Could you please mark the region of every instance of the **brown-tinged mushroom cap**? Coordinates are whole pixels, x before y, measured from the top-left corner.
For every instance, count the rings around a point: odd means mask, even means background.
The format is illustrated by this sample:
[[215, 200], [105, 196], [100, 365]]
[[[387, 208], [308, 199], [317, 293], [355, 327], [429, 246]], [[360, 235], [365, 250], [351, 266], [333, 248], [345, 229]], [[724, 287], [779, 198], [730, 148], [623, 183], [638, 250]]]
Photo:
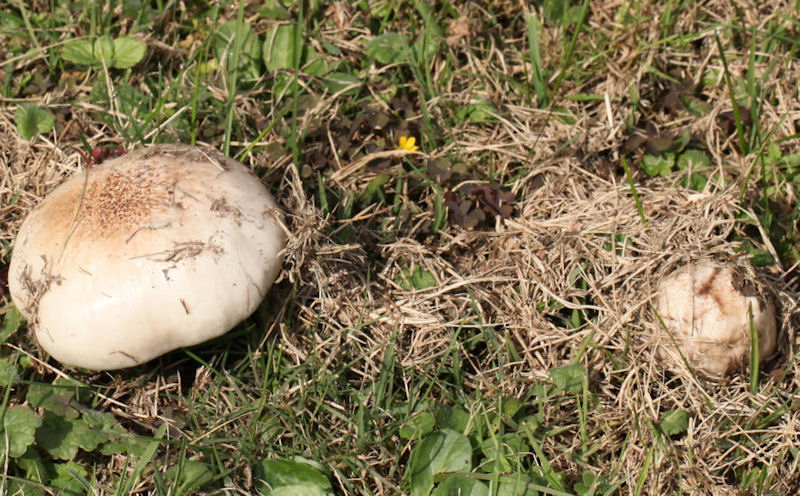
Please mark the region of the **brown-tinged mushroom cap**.
[[[692, 367], [706, 377], [720, 378], [742, 366], [749, 358], [751, 321], [758, 335], [759, 357], [764, 361], [773, 354], [776, 344], [776, 320], [774, 307], [769, 299], [756, 293], [754, 284], [751, 292], [741, 285], [742, 280], [735, 267], [707, 262], [699, 262], [679, 269], [661, 281], [655, 300], [655, 307], [665, 327], [658, 343], [658, 354], [671, 369], [680, 370], [685, 369], [681, 353]], [[675, 344], [680, 347], [680, 354]]]
[[275, 201], [257, 177], [243, 165], [214, 151], [176, 144], [142, 148], [77, 174], [55, 189], [25, 220], [16, 239], [9, 272], [9, 286], [12, 299], [30, 324], [40, 345], [56, 359], [66, 364], [91, 369], [116, 369], [137, 365], [176, 348], [193, 345], [225, 333], [254, 311], [266, 294], [279, 270], [286, 240]]

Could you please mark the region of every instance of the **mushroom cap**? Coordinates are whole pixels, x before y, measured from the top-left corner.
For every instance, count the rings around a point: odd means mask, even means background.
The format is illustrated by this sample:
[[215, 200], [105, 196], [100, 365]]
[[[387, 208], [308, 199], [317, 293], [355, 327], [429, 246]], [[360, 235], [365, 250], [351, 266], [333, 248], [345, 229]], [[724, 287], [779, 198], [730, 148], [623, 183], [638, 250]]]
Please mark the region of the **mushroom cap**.
[[174, 144], [139, 149], [70, 177], [37, 206], [22, 224], [16, 240], [9, 271], [9, 288], [13, 301], [29, 322], [41, 347], [63, 364], [98, 370], [116, 369], [138, 365], [174, 349], [192, 345], [222, 335], [251, 314], [261, 302], [279, 272], [286, 239], [275, 200], [249, 168], [212, 150]]
[[[689, 364], [700, 373], [711, 378], [720, 378], [741, 367], [749, 359], [750, 345], [750, 309], [752, 309], [752, 322], [758, 333], [759, 356], [762, 361], [767, 359], [773, 354], [776, 344], [776, 320], [774, 307], [769, 299], [759, 295], [753, 283], [745, 283], [735, 268], [708, 262], [699, 262], [679, 269], [661, 281], [655, 300], [655, 307], [664, 324], [675, 339]], [[685, 365], [669, 334], [659, 325], [663, 334], [658, 339], [658, 356], [673, 369], [684, 370]]]

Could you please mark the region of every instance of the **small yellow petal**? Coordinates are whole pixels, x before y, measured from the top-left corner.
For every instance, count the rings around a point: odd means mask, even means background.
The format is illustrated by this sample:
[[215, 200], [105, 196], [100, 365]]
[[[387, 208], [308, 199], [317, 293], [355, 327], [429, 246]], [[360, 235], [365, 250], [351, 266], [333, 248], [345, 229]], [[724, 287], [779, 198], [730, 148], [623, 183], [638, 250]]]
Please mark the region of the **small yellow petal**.
[[399, 141], [399, 146], [396, 148], [399, 150], [418, 151], [419, 147], [415, 145], [416, 141], [415, 137], [400, 136]]

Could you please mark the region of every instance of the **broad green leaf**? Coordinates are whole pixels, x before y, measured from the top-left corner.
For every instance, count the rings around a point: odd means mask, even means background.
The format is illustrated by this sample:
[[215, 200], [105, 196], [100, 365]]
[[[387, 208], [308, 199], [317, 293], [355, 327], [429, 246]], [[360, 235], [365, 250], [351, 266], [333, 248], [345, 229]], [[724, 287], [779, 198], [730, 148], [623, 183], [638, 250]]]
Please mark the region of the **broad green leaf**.
[[114, 43], [110, 36], [105, 35], [95, 39], [93, 47], [95, 60], [95, 64], [102, 66], [104, 62], [106, 66], [113, 67], [114, 55]]
[[675, 163], [675, 153], [667, 152], [657, 156], [648, 154], [644, 155], [641, 165], [642, 170], [648, 175], [652, 177], [659, 176], [665, 176], [670, 174]]
[[145, 43], [128, 37], [122, 37], [113, 40], [113, 51], [114, 53], [112, 65], [113, 67], [121, 69], [133, 67], [141, 61], [144, 57], [147, 47]]
[[314, 486], [298, 485], [292, 485], [290, 486], [284, 486], [277, 488], [265, 493], [268, 496], [324, 496], [332, 494]]
[[291, 18], [291, 14], [278, 0], [264, 0], [258, 9], [258, 13], [265, 18], [276, 20], [287, 20]]
[[206, 486], [214, 481], [214, 472], [209, 465], [198, 461], [186, 460], [180, 465], [176, 465], [168, 469], [165, 475], [167, 479], [177, 485], [180, 493], [194, 493], [196, 490]]
[[447, 429], [443, 429], [426, 436], [422, 442], [416, 445], [411, 454], [408, 470], [408, 475], [411, 487], [411, 496], [428, 496], [433, 488], [434, 477], [440, 474], [452, 472], [468, 472], [471, 468], [472, 448], [467, 437], [458, 432]]
[[586, 370], [581, 364], [571, 364], [553, 369], [550, 373], [550, 377], [558, 390], [563, 392], [578, 393], [582, 390], [582, 386], [583, 380], [586, 374]]
[[333, 490], [329, 479], [320, 471], [303, 462], [288, 460], [279, 459], [275, 460], [265, 460], [259, 463], [256, 471], [257, 475], [272, 492], [267, 494], [276, 494], [277, 489], [285, 487], [305, 487], [309, 492], [314, 490], [322, 494], [332, 494]]
[[61, 490], [57, 493], [61, 496], [84, 496], [91, 487], [87, 482], [88, 472], [83, 467], [74, 462], [70, 461], [71, 462], [55, 464], [55, 467], [57, 476], [49, 482], [50, 484]]
[[96, 58], [94, 52], [94, 41], [86, 39], [69, 41], [65, 44], [62, 53], [62, 58], [70, 62], [80, 65], [92, 65], [96, 63]]
[[80, 390], [66, 380], [60, 379], [53, 384], [39, 383], [31, 383], [28, 388], [26, 399], [34, 408], [42, 408], [58, 415], [73, 418], [77, 418], [79, 414], [75, 408], [70, 404]]
[[295, 24], [282, 24], [267, 32], [262, 51], [264, 62], [268, 71], [273, 71], [285, 69], [290, 69], [294, 67], [295, 47]]
[[683, 170], [690, 169], [696, 172], [707, 168], [711, 166], [710, 158], [702, 151], [694, 149], [684, 151], [678, 158], [677, 163], [678, 169]]
[[688, 414], [685, 410], [677, 409], [667, 411], [662, 414], [659, 426], [662, 432], [669, 436], [685, 433], [688, 428]]
[[379, 36], [367, 43], [365, 51], [369, 57], [384, 65], [408, 61], [410, 50], [407, 35], [400, 33], [387, 33]]
[[432, 273], [417, 265], [413, 265], [409, 268], [402, 269], [400, 274], [395, 279], [395, 283], [397, 284], [403, 289], [408, 291], [412, 290], [422, 290], [430, 288], [436, 285], [436, 280]]
[[48, 133], [53, 129], [55, 122], [55, 117], [49, 110], [32, 104], [20, 104], [17, 109], [14, 119], [17, 127], [17, 130], [21, 137], [27, 141], [31, 140], [35, 136], [40, 133]]
[[141, 457], [148, 446], [153, 439], [131, 434], [126, 434], [102, 444], [99, 451], [104, 455], [119, 454], [129, 454], [137, 457]]
[[[15, 458], [14, 462], [25, 474], [25, 480], [42, 483], [50, 477], [48, 470], [48, 466], [42, 458], [38, 451], [33, 447], [29, 447], [29, 449], [21, 456]], [[42, 494], [37, 492], [32, 492], [30, 494]], [[25, 492], [20, 494], [29, 494]]]
[[409, 419], [400, 429], [399, 433], [402, 438], [409, 440], [416, 440], [429, 433], [433, 430], [435, 423], [433, 414], [429, 412], [421, 412]]
[[474, 478], [461, 475], [452, 475], [441, 482], [431, 494], [431, 496], [489, 496], [489, 491], [488, 486], [482, 482]]
[[93, 451], [98, 445], [110, 439], [115, 435], [103, 427], [103, 424], [98, 424], [96, 418], [90, 418], [68, 419], [46, 411], [42, 426], [36, 431], [36, 440], [38, 444], [55, 458], [67, 460], [72, 459], [80, 448], [86, 451]]
[[241, 76], [247, 79], [257, 79], [261, 74], [261, 43], [249, 24], [232, 20], [223, 24], [216, 32], [214, 38], [214, 53], [217, 60], [230, 71], [233, 69], [232, 64], [237, 41], [240, 45], [238, 68]]
[[465, 433], [470, 419], [469, 415], [466, 411], [459, 407], [448, 405], [443, 405], [437, 409], [435, 416], [437, 425], [441, 429], [450, 429], [458, 432]]
[[0, 358], [0, 386], [9, 386], [17, 379], [19, 372], [19, 368], [16, 363], [16, 359], [13, 355]]
[[515, 472], [515, 473], [501, 477], [497, 492], [497, 496], [540, 496], [540, 494], [529, 477], [521, 472]]
[[17, 331], [23, 320], [23, 318], [16, 306], [11, 306], [4, 316], [3, 325], [2, 329], [0, 331], [0, 344], [5, 342], [8, 338]]
[[346, 90], [344, 94], [352, 94], [358, 91], [359, 87], [363, 84], [363, 80], [357, 76], [349, 73], [341, 72], [333, 72], [335, 73], [328, 74], [325, 81], [331, 93], [337, 93]]
[[42, 418], [37, 416], [28, 406], [15, 406], [7, 409], [3, 421], [3, 441], [0, 445], [0, 450], [5, 452], [6, 438], [8, 443], [8, 454], [13, 458], [22, 456], [30, 445], [35, 441], [35, 433], [37, 429], [42, 423]]

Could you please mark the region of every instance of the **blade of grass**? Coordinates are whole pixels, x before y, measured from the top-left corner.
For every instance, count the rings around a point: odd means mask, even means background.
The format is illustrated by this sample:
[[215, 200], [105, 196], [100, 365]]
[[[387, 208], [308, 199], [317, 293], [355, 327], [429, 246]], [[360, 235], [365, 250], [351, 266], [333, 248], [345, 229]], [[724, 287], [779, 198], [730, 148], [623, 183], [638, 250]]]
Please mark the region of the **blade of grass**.
[[734, 84], [733, 84], [725, 52], [719, 37], [719, 28], [714, 33], [714, 37], [718, 50], [721, 61], [723, 65], [723, 72], [728, 90], [735, 122], [738, 141], [742, 155], [747, 155], [749, 150], [745, 136], [741, 113], [736, 98]]
[[754, 395], [758, 392], [758, 380], [760, 365], [759, 342], [759, 334], [754, 324], [752, 304], [750, 304], [748, 308], [749, 329], [750, 335], [750, 379], [749, 383], [750, 387], [750, 393]]
[[642, 204], [640, 199], [629, 167], [627, 161], [623, 155], [621, 158], [621, 163], [623, 168], [634, 199], [635, 204], [643, 225], [646, 229], [648, 228], [646, 216], [644, 212]]
[[571, 63], [575, 47], [579, 36], [585, 23], [588, 13], [590, 4], [590, 0], [584, 0], [580, 12], [579, 17], [573, 32], [570, 42], [560, 63], [559, 74], [554, 84], [552, 93], [557, 93], [566, 74], [566, 69]]
[[229, 68], [229, 75], [228, 92], [226, 104], [225, 126], [223, 144], [223, 153], [227, 156], [230, 152], [230, 145], [232, 128], [234, 111], [234, 102], [237, 91], [239, 66], [239, 61], [243, 44], [243, 37], [239, 35], [239, 31], [244, 22], [244, 6], [245, 2], [239, 2], [237, 14], [237, 25], [234, 31], [234, 42], [233, 51], [231, 59], [232, 68]]
[[531, 67], [533, 72], [532, 81], [537, 98], [537, 103], [540, 108], [546, 107], [549, 103], [549, 97], [545, 80], [541, 58], [541, 49], [539, 41], [539, 32], [540, 28], [539, 19], [533, 11], [526, 14], [527, 33], [529, 48], [529, 55]]

